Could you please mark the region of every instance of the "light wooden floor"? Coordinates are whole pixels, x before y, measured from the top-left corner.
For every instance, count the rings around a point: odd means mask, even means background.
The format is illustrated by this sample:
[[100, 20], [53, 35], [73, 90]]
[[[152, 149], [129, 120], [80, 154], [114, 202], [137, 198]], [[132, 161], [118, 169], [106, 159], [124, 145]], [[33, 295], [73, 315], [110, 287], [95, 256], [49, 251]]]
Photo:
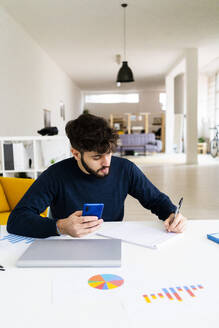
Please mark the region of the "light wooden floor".
[[[175, 204], [176, 204], [183, 195], [184, 199], [183, 205], [181, 209], [181, 213], [190, 219], [219, 219], [219, 158], [213, 159], [208, 155], [199, 155], [199, 165], [186, 165], [184, 155], [160, 155], [148, 156], [129, 156], [128, 159], [136, 163], [150, 180], [163, 192], [167, 194]], [[125, 205], [125, 220], [147, 220], [156, 219], [156, 216], [141, 206], [139, 202], [130, 196], [128, 196]]]

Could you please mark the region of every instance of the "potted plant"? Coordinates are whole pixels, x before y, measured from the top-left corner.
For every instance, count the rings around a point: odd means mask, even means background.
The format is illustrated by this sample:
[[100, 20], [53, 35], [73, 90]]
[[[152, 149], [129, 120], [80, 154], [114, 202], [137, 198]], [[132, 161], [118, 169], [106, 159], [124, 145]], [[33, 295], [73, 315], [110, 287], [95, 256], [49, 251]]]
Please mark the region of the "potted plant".
[[198, 139], [198, 143], [204, 143], [205, 142], [205, 138], [201, 137], [199, 138]]

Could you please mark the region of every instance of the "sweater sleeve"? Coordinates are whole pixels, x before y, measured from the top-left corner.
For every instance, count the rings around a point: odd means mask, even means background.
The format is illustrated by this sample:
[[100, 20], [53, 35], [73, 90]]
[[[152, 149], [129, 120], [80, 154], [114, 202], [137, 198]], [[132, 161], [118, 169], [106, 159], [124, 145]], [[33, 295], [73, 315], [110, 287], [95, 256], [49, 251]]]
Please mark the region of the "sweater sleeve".
[[131, 168], [129, 194], [138, 200], [144, 208], [151, 210], [151, 212], [158, 216], [159, 219], [164, 220], [168, 218], [170, 214], [175, 212], [176, 207], [171, 201], [169, 197], [165, 194], [159, 191], [150, 181], [137, 166], [133, 164]]
[[57, 195], [58, 189], [58, 185], [55, 177], [51, 176], [48, 169], [42, 173], [38, 179], [34, 182], [28, 190], [23, 197], [10, 214], [7, 225], [7, 231], [10, 233], [29, 237], [40, 238], [45, 238], [51, 236], [57, 236], [56, 221], [59, 219], [54, 219], [47, 217], [41, 217], [40, 214], [49, 206], [54, 202]]

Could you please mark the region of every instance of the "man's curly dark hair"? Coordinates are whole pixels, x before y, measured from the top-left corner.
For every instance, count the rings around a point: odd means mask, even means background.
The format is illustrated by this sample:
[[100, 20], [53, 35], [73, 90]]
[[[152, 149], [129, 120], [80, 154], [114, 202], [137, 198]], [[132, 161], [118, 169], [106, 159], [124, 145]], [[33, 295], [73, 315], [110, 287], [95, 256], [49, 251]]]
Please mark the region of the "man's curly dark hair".
[[109, 127], [108, 122], [104, 118], [89, 114], [81, 114], [77, 119], [69, 121], [66, 125], [65, 130], [68, 137], [70, 141], [72, 147], [82, 153], [86, 151], [94, 151], [100, 154], [104, 154], [108, 151], [115, 151], [117, 145], [117, 141], [119, 137], [115, 130]]

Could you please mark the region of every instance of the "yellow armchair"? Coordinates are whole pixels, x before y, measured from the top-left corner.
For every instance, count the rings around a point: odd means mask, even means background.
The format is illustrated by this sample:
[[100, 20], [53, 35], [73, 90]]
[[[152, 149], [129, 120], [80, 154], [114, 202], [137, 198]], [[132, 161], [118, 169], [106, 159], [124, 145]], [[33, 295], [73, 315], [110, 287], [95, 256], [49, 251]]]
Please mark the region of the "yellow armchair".
[[[32, 179], [14, 178], [4, 177], [0, 177], [0, 225], [6, 225], [7, 223], [8, 218], [11, 212], [26, 192], [33, 183], [36, 180]], [[48, 208], [41, 215], [41, 216], [45, 217], [47, 216], [47, 212]]]

